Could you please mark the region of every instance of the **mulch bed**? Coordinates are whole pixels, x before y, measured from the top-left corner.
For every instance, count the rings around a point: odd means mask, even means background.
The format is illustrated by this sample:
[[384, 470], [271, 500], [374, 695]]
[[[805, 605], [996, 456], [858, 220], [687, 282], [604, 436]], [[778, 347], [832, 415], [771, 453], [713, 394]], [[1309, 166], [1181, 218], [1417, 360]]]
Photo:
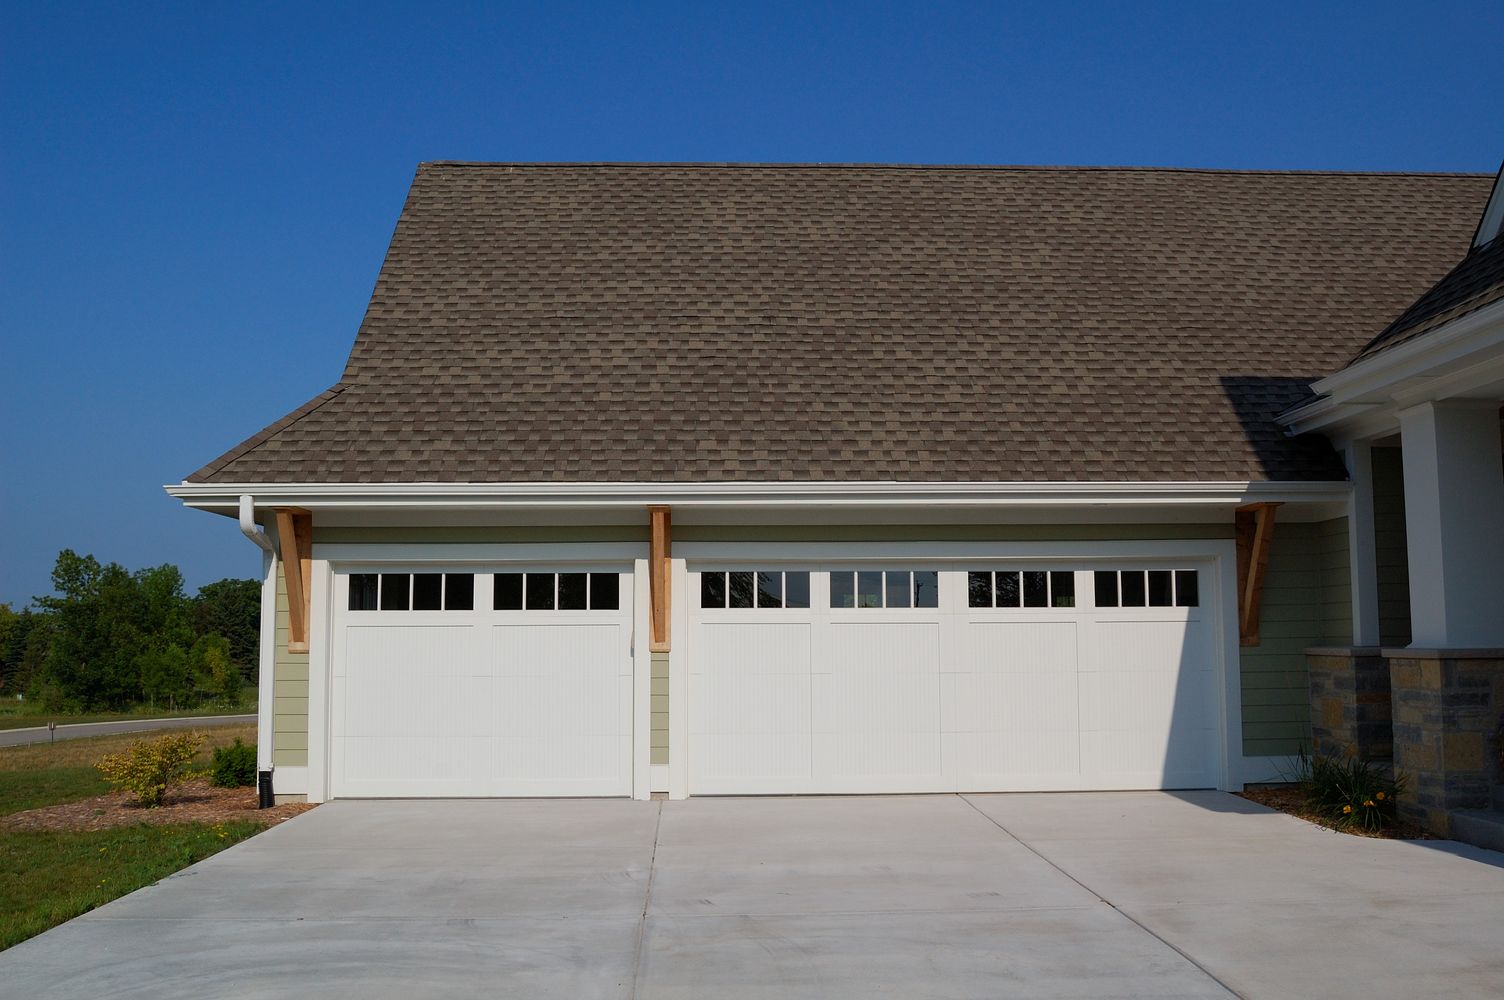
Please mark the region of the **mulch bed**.
[[130, 792], [116, 792], [72, 802], [23, 811], [0, 818], [0, 829], [27, 831], [90, 831], [137, 824], [215, 823], [246, 821], [274, 825], [315, 807], [308, 803], [289, 803], [262, 810], [257, 808], [256, 788], [220, 788], [212, 786], [206, 777], [192, 778], [171, 791], [161, 806], [150, 808], [139, 806]]
[[[1272, 786], [1249, 787], [1237, 795], [1262, 805], [1291, 815], [1327, 829], [1334, 829], [1317, 814], [1307, 808], [1302, 790], [1297, 785], [1276, 785]], [[1336, 832], [1378, 839], [1402, 839], [1406, 840], [1435, 839], [1433, 835], [1414, 825], [1402, 821], [1395, 826], [1374, 832], [1356, 828]]]

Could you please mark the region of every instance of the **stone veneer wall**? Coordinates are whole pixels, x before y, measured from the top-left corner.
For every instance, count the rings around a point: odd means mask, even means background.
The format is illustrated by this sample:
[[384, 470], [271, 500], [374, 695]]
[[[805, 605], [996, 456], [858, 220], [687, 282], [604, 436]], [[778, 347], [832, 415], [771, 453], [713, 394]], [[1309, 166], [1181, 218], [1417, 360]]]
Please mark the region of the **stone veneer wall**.
[[1319, 647], [1306, 650], [1310, 680], [1312, 749], [1315, 753], [1382, 761], [1392, 759], [1393, 743], [1390, 667], [1378, 648]]
[[1394, 766], [1409, 779], [1399, 801], [1400, 814], [1441, 836], [1451, 835], [1450, 811], [1491, 808], [1501, 785], [1499, 729], [1504, 712], [1504, 650], [1451, 650], [1385, 649], [1382, 654], [1388, 658], [1393, 701]]

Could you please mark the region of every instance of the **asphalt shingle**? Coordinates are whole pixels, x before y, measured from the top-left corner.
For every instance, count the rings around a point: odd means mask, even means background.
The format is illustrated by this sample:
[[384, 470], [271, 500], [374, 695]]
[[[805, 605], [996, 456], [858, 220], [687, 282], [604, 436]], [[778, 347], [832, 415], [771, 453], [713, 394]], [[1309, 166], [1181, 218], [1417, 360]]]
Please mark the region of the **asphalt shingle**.
[[189, 477], [195, 482], [896, 481], [1138, 481], [1344, 478], [1341, 465], [1324, 441], [1285, 439], [1273, 416], [1309, 394], [1309, 383], [1341, 366], [1462, 256], [1491, 184], [1486, 175], [1235, 172], [1145, 169], [730, 165], [519, 165], [436, 163], [419, 167], [342, 379], [332, 389]]

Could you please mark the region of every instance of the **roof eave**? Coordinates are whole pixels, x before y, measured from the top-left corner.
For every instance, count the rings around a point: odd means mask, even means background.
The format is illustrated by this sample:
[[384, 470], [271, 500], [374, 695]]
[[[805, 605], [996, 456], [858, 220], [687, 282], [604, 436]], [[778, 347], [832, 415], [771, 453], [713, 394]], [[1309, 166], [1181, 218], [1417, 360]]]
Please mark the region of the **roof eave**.
[[269, 483], [218, 484], [184, 483], [163, 488], [190, 508], [228, 514], [238, 510], [241, 496], [250, 496], [258, 507], [299, 507], [313, 511], [401, 509], [453, 510], [631, 508], [660, 504], [697, 508], [734, 507], [964, 507], [1029, 508], [1229, 507], [1260, 501], [1325, 503], [1345, 500], [1350, 487], [1346, 482], [1221, 481], [1217, 482], [1104, 482], [978, 483], [818, 482], [672, 483], [387, 483], [383, 484]]
[[1311, 385], [1318, 398], [1282, 412], [1277, 419], [1293, 434], [1342, 431], [1351, 436], [1361, 436], [1366, 424], [1393, 423], [1392, 412], [1434, 394], [1441, 398], [1465, 394], [1468, 382], [1491, 377], [1490, 372], [1504, 357], [1504, 301], [1499, 301], [1458, 318], [1417, 339], [1409, 341], [1357, 361]]

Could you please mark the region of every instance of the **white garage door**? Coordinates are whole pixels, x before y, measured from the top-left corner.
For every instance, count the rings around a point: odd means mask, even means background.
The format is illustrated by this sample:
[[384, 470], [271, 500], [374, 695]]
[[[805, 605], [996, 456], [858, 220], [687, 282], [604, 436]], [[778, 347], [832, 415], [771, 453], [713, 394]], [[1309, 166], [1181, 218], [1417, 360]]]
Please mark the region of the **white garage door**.
[[1001, 563], [953, 570], [919, 566], [701, 567], [690, 572], [693, 617], [689, 638], [689, 777], [691, 794], [831, 793], [1211, 787], [1217, 785], [1221, 726], [1211, 628], [1200, 604], [1201, 571], [1183, 564], [1064, 569]]
[[333, 795], [337, 796], [519, 796], [628, 795], [631, 791], [631, 575], [609, 569], [543, 568], [495, 573], [464, 571], [337, 573], [330, 721]]

